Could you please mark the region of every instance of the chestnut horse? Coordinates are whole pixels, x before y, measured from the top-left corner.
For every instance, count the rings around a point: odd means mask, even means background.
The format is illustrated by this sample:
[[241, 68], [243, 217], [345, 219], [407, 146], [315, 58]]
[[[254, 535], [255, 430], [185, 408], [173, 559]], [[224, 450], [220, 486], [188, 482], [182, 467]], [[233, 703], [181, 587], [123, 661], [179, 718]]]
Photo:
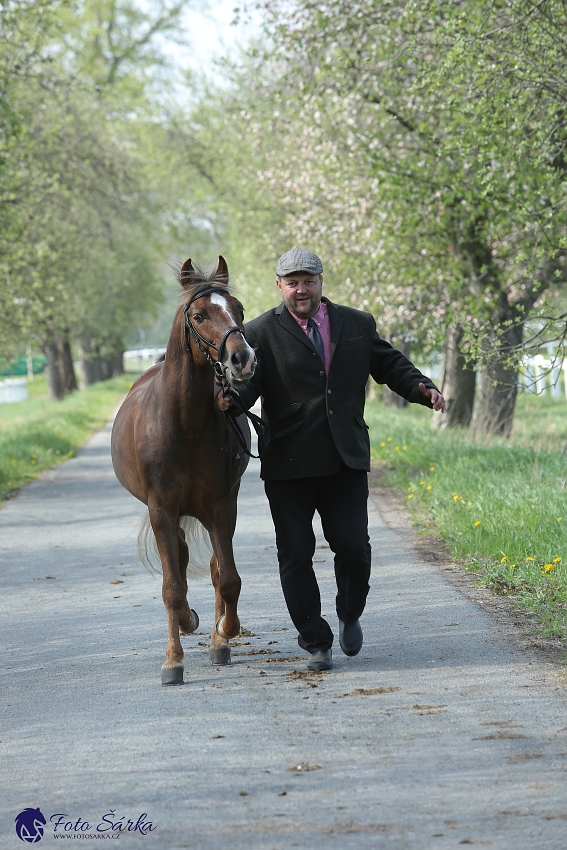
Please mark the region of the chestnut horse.
[[[232, 540], [235, 528], [240, 480], [249, 460], [245, 452], [239, 451], [232, 433], [227, 433], [225, 417], [214, 405], [215, 373], [234, 387], [241, 386], [253, 376], [257, 360], [243, 333], [243, 305], [229, 292], [227, 263], [221, 256], [215, 273], [204, 273], [187, 259], [178, 276], [183, 289], [163, 362], [156, 363], [135, 382], [117, 414], [112, 433], [112, 459], [117, 478], [127, 490], [146, 505], [162, 568], [162, 595], [168, 618], [168, 642], [162, 672], [162, 684], [183, 684], [183, 651], [179, 633], [193, 633], [199, 625], [198, 615], [189, 606], [187, 599], [187, 569], [196, 529], [200, 523], [208, 533], [213, 551], [210, 568], [216, 603], [215, 620], [210, 646], [211, 661], [217, 665], [231, 661], [229, 639], [240, 633], [237, 605], [241, 584], [233, 556]], [[238, 419], [249, 441], [249, 427], [243, 416]]]

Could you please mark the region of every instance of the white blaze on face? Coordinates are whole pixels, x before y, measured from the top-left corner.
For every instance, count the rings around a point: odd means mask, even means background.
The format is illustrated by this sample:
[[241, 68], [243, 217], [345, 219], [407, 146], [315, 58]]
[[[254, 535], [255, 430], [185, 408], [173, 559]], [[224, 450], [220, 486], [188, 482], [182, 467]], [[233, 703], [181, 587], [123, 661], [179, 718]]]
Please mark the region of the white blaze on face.
[[210, 299], [211, 303], [215, 304], [219, 306], [230, 316], [227, 306], [226, 298], [218, 293], [213, 293]]
[[[248, 360], [242, 371], [242, 377], [251, 376], [253, 374], [255, 362], [255, 354], [252, 348], [242, 336], [243, 341], [247, 348], [249, 353]], [[224, 311], [231, 322], [233, 321], [228, 309], [226, 298], [218, 293], [213, 293], [210, 299], [211, 303], [220, 307]], [[225, 349], [225, 352], [223, 360], [226, 361], [229, 356]]]

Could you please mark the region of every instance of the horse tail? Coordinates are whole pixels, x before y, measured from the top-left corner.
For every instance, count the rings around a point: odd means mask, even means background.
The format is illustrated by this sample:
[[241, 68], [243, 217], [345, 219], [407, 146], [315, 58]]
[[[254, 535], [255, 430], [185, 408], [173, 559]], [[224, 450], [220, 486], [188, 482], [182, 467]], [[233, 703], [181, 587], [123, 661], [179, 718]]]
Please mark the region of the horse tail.
[[[189, 561], [187, 569], [187, 577], [196, 579], [209, 574], [209, 566], [212, 549], [208, 532], [195, 517], [185, 516], [180, 519], [180, 527], [184, 533], [189, 551]], [[152, 529], [148, 510], [146, 511], [142, 519], [138, 536], [138, 553], [141, 561], [145, 568], [152, 574], [161, 573], [161, 562], [154, 533]]]
[[210, 561], [212, 553], [212, 547], [208, 531], [205, 528], [196, 518], [189, 516], [183, 516], [180, 520], [180, 526], [184, 533], [188, 547], [189, 553], [189, 560], [187, 570], [187, 576], [195, 579], [210, 575]]

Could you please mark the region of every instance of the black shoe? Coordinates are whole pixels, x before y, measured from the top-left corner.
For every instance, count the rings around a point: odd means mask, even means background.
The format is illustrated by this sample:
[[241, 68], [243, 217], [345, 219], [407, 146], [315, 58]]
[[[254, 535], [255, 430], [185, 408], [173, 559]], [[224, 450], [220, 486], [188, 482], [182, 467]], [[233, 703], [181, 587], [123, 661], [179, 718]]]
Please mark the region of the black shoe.
[[313, 671], [327, 671], [331, 669], [333, 665], [332, 658], [332, 651], [330, 648], [326, 650], [320, 650], [312, 654], [307, 666], [308, 670]]
[[339, 620], [339, 640], [340, 646], [344, 654], [348, 656], [356, 656], [359, 652], [363, 643], [363, 635], [359, 620], [348, 623]]

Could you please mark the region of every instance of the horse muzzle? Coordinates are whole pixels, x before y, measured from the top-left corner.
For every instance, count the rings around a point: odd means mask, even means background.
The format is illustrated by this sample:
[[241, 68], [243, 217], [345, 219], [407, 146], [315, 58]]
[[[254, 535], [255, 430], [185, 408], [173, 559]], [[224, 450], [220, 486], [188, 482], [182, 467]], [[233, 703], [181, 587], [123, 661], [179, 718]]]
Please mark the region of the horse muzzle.
[[257, 363], [254, 350], [246, 343], [234, 348], [226, 357], [223, 364], [225, 375], [231, 385], [242, 385], [251, 379], [254, 375]]

